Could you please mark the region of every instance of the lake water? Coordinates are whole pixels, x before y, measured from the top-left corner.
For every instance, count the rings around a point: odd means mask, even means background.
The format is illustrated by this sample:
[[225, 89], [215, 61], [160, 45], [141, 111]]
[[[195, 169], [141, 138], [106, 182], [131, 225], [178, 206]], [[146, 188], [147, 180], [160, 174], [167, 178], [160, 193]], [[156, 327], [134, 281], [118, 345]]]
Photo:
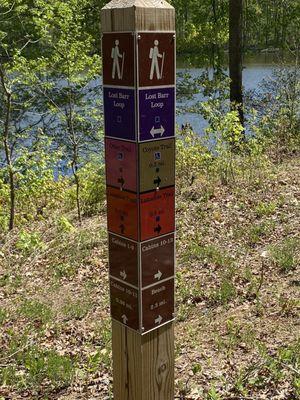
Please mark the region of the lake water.
[[[246, 57], [244, 62], [243, 79], [244, 90], [246, 91], [258, 89], [263, 80], [270, 78], [274, 69], [278, 67], [277, 56], [273, 54], [258, 54], [258, 55]], [[192, 127], [194, 131], [201, 135], [202, 135], [207, 124], [202, 116], [194, 113], [185, 112], [177, 115], [177, 124], [180, 126], [189, 123]], [[198, 67], [195, 64], [193, 59], [186, 59], [179, 59], [177, 62], [177, 72], [188, 72], [193, 78], [197, 78], [204, 72], [204, 68]], [[180, 113], [180, 106], [185, 105], [190, 105], [196, 102], [205, 100], [201, 94], [196, 94], [192, 100], [185, 100], [182, 102], [178, 98], [178, 110]]]
[[[262, 81], [268, 78], [272, 75], [272, 71], [278, 66], [277, 56], [272, 54], [260, 54], [252, 57], [247, 57], [244, 62], [243, 81], [244, 87], [246, 91], [248, 90], [257, 89]], [[193, 101], [185, 100], [181, 103], [179, 98], [177, 103], [178, 107], [177, 124], [180, 126], [189, 123], [192, 127], [194, 131], [201, 135], [202, 135], [207, 124], [203, 117], [199, 114], [186, 112], [180, 113], [180, 106], [186, 106], [195, 102], [198, 102], [205, 99], [198, 94], [194, 96]], [[177, 71], [182, 72], [187, 71], [192, 77], [197, 78], [205, 69], [198, 66], [194, 58], [188, 57], [184, 57], [186, 58], [177, 60]], [[28, 117], [31, 123], [35, 121], [38, 117], [30, 113]], [[94, 82], [94, 84], [100, 84], [101, 78], [98, 82]], [[0, 167], [1, 169], [1, 160], [1, 153], [0, 156]]]

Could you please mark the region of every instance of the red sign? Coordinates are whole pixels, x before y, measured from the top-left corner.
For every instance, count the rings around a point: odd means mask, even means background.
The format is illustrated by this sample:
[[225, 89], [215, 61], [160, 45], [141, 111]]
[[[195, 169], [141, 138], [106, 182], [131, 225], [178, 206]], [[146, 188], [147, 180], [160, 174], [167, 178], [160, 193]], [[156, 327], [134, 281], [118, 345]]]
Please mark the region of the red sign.
[[139, 317], [139, 297], [137, 289], [135, 289], [121, 282], [111, 278], [110, 281], [111, 312], [111, 317], [125, 325], [130, 327], [135, 330], [140, 330]]
[[132, 33], [120, 33], [107, 33], [103, 35], [102, 44], [103, 72], [103, 84], [107, 85], [122, 86], [134, 86], [134, 67], [135, 63], [134, 56], [134, 48], [135, 38]]
[[139, 33], [138, 46], [138, 66], [139, 86], [142, 87], [166, 85], [175, 85], [175, 33], [166, 33], [148, 32], [146, 33]]
[[140, 195], [140, 212], [141, 240], [143, 241], [165, 234], [175, 231], [175, 187], [170, 187], [172, 188], [163, 189], [146, 193]]
[[164, 236], [141, 243], [141, 267], [142, 287], [148, 286], [174, 276], [175, 252], [175, 236], [172, 232], [172, 234]]
[[135, 286], [138, 286], [138, 265], [139, 267], [138, 258], [138, 244], [135, 242], [109, 233], [109, 253], [110, 275]]
[[138, 240], [138, 222], [137, 201], [137, 195], [130, 192], [122, 191], [118, 189], [110, 187], [107, 187], [107, 208], [108, 230], [111, 232], [119, 234], [126, 237], [134, 240]]
[[144, 329], [144, 333], [174, 319], [174, 279], [171, 279], [162, 283], [151, 287], [142, 291], [142, 325]]
[[136, 174], [137, 158], [137, 145], [133, 143], [125, 141], [112, 139], [106, 139], [105, 142], [106, 166], [106, 177], [107, 185], [117, 187], [120, 189], [128, 190], [136, 192], [137, 190], [137, 178]]

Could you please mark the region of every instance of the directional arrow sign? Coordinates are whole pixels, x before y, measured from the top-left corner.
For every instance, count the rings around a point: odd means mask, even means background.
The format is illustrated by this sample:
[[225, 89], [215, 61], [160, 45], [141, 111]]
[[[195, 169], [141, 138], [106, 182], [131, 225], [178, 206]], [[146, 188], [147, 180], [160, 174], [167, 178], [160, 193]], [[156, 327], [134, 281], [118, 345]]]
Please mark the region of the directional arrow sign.
[[124, 324], [127, 325], [128, 319], [126, 315], [125, 314], [121, 316], [123, 317], [121, 317]]
[[146, 288], [142, 291], [142, 325], [145, 329], [147, 331], [154, 328], [159, 326], [163, 323], [165, 323], [174, 319], [174, 278], [167, 279], [161, 280], [154, 285], [150, 285], [150, 287]]
[[126, 280], [127, 276], [126, 271], [124, 270], [122, 271], [120, 271], [120, 275], [123, 280]]
[[154, 180], [153, 183], [156, 184], [157, 187], [159, 187], [161, 182], [161, 179], [158, 175], [157, 179]]
[[[157, 88], [139, 90], [139, 141], [142, 142], [150, 140], [156, 140], [161, 138], [174, 137], [175, 135], [175, 92], [174, 87], [164, 88], [159, 87]], [[126, 111], [128, 114], [129, 106]]]
[[160, 128], [155, 129], [154, 126], [152, 128], [150, 132], [150, 133], [153, 138], [158, 134], [160, 135], [158, 136], [162, 136], [164, 134], [165, 130], [163, 126], [161, 124]]
[[154, 278], [160, 280], [162, 276], [162, 272], [159, 270], [158, 271], [154, 276]]

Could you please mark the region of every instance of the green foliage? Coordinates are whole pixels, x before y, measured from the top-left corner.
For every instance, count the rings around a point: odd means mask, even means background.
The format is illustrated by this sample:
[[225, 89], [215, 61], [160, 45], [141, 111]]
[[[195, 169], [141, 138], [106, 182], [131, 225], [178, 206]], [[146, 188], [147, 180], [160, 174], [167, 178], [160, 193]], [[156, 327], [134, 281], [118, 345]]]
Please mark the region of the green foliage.
[[104, 209], [103, 207], [106, 196], [105, 171], [104, 164], [100, 164], [99, 160], [95, 160], [88, 163], [80, 170], [79, 175], [81, 182], [81, 200], [82, 208], [84, 215], [89, 216], [95, 215]]
[[220, 400], [222, 399], [220, 395], [218, 393], [214, 385], [209, 389], [207, 396], [207, 400]]
[[39, 321], [43, 324], [49, 323], [53, 316], [52, 309], [45, 304], [37, 300], [25, 300], [20, 307], [19, 310], [20, 315], [33, 322], [35, 321]]
[[[270, 387], [270, 383], [275, 384], [282, 382], [288, 383], [287, 382], [291, 381], [292, 397], [294, 394], [296, 399], [299, 394], [298, 377], [298, 372], [297, 368], [300, 360], [300, 351], [299, 340], [289, 346], [279, 348], [277, 352], [269, 353], [264, 346], [260, 345], [260, 358], [259, 362], [251, 364], [245, 369], [240, 371], [239, 375], [236, 381], [235, 387], [238, 394], [245, 394], [247, 390], [253, 390], [257, 388], [261, 389]], [[287, 378], [287, 369], [292, 377]]]
[[70, 278], [74, 276], [76, 272], [76, 268], [69, 263], [58, 263], [60, 264], [56, 264], [51, 268], [53, 268], [54, 276], [59, 279], [64, 277], [66, 278]]
[[72, 232], [76, 229], [75, 228], [72, 224], [67, 217], [63, 216], [60, 216], [57, 222], [58, 231], [61, 233], [67, 233]]
[[17, 352], [13, 359], [14, 362], [0, 369], [0, 384], [8, 386], [8, 387], [13, 386], [20, 389], [25, 389], [38, 388], [47, 379], [53, 389], [60, 389], [70, 384], [74, 374], [74, 368], [72, 360], [67, 356], [60, 355], [54, 351], [41, 349], [35, 346], [31, 346], [26, 348], [17, 347]]
[[300, 242], [298, 238], [288, 238], [283, 241], [277, 245], [270, 246], [270, 254], [272, 262], [283, 272], [288, 272], [293, 270], [297, 267], [300, 260]]
[[[214, 1], [205, 0], [200, 3], [195, 0], [191, 0], [187, 3], [182, 0], [171, 0], [176, 10], [177, 24], [177, 38], [179, 51], [184, 53], [193, 52], [198, 54], [199, 61], [205, 64], [219, 64], [224, 62], [225, 58], [222, 52], [228, 41], [228, 0]], [[293, 48], [296, 44], [299, 33], [299, 2], [296, 0], [289, 0], [279, 3], [266, 0], [260, 1], [254, 0], [250, 0], [244, 3], [244, 46], [246, 50], [273, 48]]]
[[208, 149], [204, 146], [200, 137], [190, 130], [182, 131], [178, 137], [177, 143], [176, 166], [177, 175], [182, 186], [186, 186], [202, 173], [207, 170], [212, 160], [212, 155]]
[[225, 249], [221, 249], [213, 245], [201, 245], [191, 241], [188, 245], [187, 249], [186, 249], [184, 258], [187, 260], [195, 259], [202, 264], [211, 264], [222, 267], [232, 266], [234, 260], [226, 253]]
[[222, 305], [227, 305], [230, 301], [234, 299], [236, 295], [236, 289], [232, 279], [226, 276], [225, 275], [221, 282], [219, 289], [212, 293], [212, 300], [217, 303], [224, 304]]
[[19, 234], [19, 237], [15, 245], [18, 250], [22, 252], [26, 255], [29, 255], [38, 249], [42, 249], [44, 247], [44, 243], [41, 238], [39, 232], [32, 232], [32, 233], [25, 230], [21, 230]]
[[7, 311], [3, 308], [1, 306], [0, 311], [0, 326], [6, 321], [7, 317]]
[[[247, 233], [247, 235], [249, 239], [249, 244], [253, 245], [257, 244], [260, 240], [266, 237], [270, 234], [274, 228], [274, 223], [270, 222], [260, 222], [262, 223], [252, 225]], [[242, 235], [246, 234], [243, 230]]]
[[259, 202], [255, 208], [255, 212], [258, 218], [260, 218], [266, 216], [270, 216], [274, 214], [276, 210], [277, 206], [277, 204], [275, 201], [271, 201], [269, 202]]
[[92, 304], [90, 303], [88, 299], [82, 300], [81, 298], [80, 300], [74, 301], [70, 301], [64, 306], [63, 311], [67, 320], [71, 319], [80, 320], [84, 318], [87, 314], [91, 308]]

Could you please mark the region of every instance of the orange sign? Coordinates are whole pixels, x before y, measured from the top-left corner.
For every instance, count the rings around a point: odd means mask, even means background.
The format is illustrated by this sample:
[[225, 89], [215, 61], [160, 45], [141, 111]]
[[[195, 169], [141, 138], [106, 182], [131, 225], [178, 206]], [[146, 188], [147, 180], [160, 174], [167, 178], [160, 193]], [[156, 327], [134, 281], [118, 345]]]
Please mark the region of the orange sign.
[[126, 237], [134, 240], [138, 240], [138, 223], [137, 202], [137, 198], [136, 194], [124, 191], [111, 187], [107, 187], [107, 208], [108, 230], [111, 232], [119, 234]]

